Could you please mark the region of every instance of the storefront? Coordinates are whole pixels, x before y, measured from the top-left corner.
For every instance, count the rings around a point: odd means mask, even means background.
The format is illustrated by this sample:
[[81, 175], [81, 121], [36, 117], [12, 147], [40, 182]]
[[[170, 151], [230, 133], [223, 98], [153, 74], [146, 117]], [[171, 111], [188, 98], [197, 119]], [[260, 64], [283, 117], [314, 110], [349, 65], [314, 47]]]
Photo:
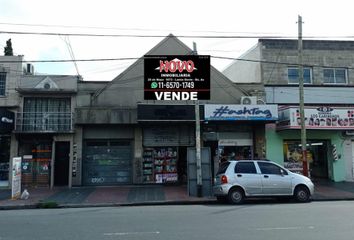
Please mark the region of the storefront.
[[97, 186], [118, 185], [133, 184], [134, 175], [133, 151], [134, 144], [134, 127], [130, 126], [108, 125], [102, 125], [100, 126], [87, 126], [83, 127], [82, 152], [82, 185], [89, 186]]
[[220, 160], [225, 158], [229, 160], [252, 159], [265, 158], [265, 124], [268, 122], [275, 122], [278, 118], [278, 114], [277, 105], [230, 105], [208, 104], [204, 106], [204, 116], [205, 120], [203, 124], [203, 135], [204, 145], [211, 147], [212, 157], [214, 160], [214, 171]]
[[22, 173], [21, 175], [22, 185], [27, 186], [50, 186], [51, 175], [52, 155], [52, 147], [53, 141], [51, 136], [43, 136], [33, 137], [21, 135], [21, 139], [19, 142], [19, 154], [22, 158]]
[[10, 111], [5, 108], [0, 108], [0, 163], [0, 187], [8, 187], [9, 185], [9, 174], [10, 168], [9, 170], [10, 162], [10, 155], [11, 137], [11, 133], [14, 128], [14, 113]]
[[[321, 106], [315, 107], [305, 107], [305, 122], [307, 137], [307, 158], [311, 177], [315, 179], [330, 179], [336, 181], [345, 181], [348, 163], [352, 163], [352, 156], [345, 156], [344, 149], [350, 139], [345, 136], [345, 132], [354, 129], [354, 108], [348, 108]], [[279, 109], [279, 121], [277, 125], [269, 125], [266, 127], [267, 145], [267, 157], [285, 166], [287, 168], [295, 172], [302, 173], [303, 166], [302, 161], [300, 133], [300, 116], [298, 107], [283, 107]]]
[[130, 140], [106, 139], [91, 139], [84, 142], [83, 167], [83, 185], [113, 185], [128, 184], [132, 183], [132, 149]]
[[142, 142], [143, 147], [142, 164], [142, 183], [186, 183], [187, 179], [187, 148], [195, 146], [195, 105], [158, 105], [140, 104], [138, 107], [138, 120], [142, 130], [143, 141]]

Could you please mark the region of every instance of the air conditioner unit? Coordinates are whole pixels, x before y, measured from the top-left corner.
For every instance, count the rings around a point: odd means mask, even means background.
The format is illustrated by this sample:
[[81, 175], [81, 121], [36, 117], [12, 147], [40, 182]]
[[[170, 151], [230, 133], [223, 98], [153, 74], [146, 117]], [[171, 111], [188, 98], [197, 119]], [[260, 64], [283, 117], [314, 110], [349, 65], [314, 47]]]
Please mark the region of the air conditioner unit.
[[245, 96], [241, 97], [241, 104], [246, 105], [253, 105], [257, 104], [257, 97], [255, 96]]

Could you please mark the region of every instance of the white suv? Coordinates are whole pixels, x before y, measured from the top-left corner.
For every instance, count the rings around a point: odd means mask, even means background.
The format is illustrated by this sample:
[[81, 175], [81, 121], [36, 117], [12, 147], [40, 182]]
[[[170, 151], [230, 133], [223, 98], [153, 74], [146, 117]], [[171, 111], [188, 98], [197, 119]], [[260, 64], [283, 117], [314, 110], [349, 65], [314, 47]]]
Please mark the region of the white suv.
[[299, 202], [308, 202], [313, 194], [314, 192], [314, 185], [310, 179], [299, 174], [293, 173], [290, 171], [273, 162], [266, 160], [242, 160], [240, 161], [228, 161], [221, 164], [217, 173], [213, 189], [214, 194], [218, 200], [223, 200], [227, 199], [230, 203], [239, 204], [243, 202], [246, 197], [292, 196]]

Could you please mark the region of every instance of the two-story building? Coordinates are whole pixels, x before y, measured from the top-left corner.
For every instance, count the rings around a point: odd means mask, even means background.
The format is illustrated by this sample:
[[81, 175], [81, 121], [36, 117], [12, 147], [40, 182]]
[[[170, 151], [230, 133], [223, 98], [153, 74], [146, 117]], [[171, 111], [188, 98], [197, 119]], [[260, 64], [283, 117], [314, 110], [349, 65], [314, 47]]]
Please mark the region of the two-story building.
[[73, 113], [75, 108], [77, 89], [77, 82], [81, 79], [77, 76], [65, 75], [36, 75], [27, 73], [21, 76], [20, 81], [16, 89], [19, 95], [20, 105], [17, 111], [15, 132], [18, 146], [18, 155], [22, 157], [22, 185], [55, 186], [71, 186], [72, 172], [72, 163], [74, 156], [73, 152], [75, 146], [73, 145], [74, 129], [74, 117]]
[[[303, 47], [305, 118], [307, 133], [308, 157], [311, 176], [315, 178], [324, 178], [336, 181], [354, 181], [353, 163], [354, 143], [352, 137], [354, 126], [354, 69], [354, 41], [338, 41], [304, 40]], [[301, 152], [299, 106], [299, 74], [297, 40], [260, 39], [257, 45], [242, 56], [239, 61], [232, 63], [223, 73], [235, 82], [255, 82], [264, 84], [267, 104], [279, 104], [279, 120], [277, 124], [268, 124], [266, 128], [266, 147], [267, 157], [295, 171], [301, 171], [302, 166], [301, 159]]]
[[0, 61], [0, 104], [1, 122], [0, 133], [1, 153], [0, 164], [1, 176], [0, 180], [2, 186], [10, 186], [12, 157], [22, 157], [22, 184], [34, 186], [71, 186], [72, 172], [72, 162], [74, 158], [75, 146], [73, 146], [74, 126], [74, 119], [73, 112], [76, 104], [77, 82], [81, 79], [76, 76], [58, 75], [35, 75], [31, 64], [23, 64], [23, 56], [1, 56]]

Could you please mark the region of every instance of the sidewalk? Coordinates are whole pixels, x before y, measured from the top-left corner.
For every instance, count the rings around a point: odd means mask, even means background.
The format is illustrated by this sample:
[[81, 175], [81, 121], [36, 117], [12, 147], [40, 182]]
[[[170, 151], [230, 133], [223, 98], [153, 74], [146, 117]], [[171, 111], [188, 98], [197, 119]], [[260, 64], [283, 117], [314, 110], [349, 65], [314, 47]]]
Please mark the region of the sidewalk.
[[[168, 204], [211, 204], [216, 203], [215, 197], [203, 197], [201, 198], [188, 196], [186, 186], [141, 185], [141, 186], [130, 185], [130, 186], [94, 187], [75, 187], [71, 189], [65, 188], [57, 188], [53, 189], [43, 188], [34, 188], [28, 189], [30, 196], [28, 200], [11, 200], [11, 191], [7, 189], [0, 189], [0, 210], [11, 209], [38, 208], [40, 203], [42, 207], [82, 207], [115, 206], [157, 205]], [[354, 200], [354, 182], [345, 182], [337, 183], [325, 181], [315, 182], [315, 193], [313, 197], [313, 201], [348, 200]]]

